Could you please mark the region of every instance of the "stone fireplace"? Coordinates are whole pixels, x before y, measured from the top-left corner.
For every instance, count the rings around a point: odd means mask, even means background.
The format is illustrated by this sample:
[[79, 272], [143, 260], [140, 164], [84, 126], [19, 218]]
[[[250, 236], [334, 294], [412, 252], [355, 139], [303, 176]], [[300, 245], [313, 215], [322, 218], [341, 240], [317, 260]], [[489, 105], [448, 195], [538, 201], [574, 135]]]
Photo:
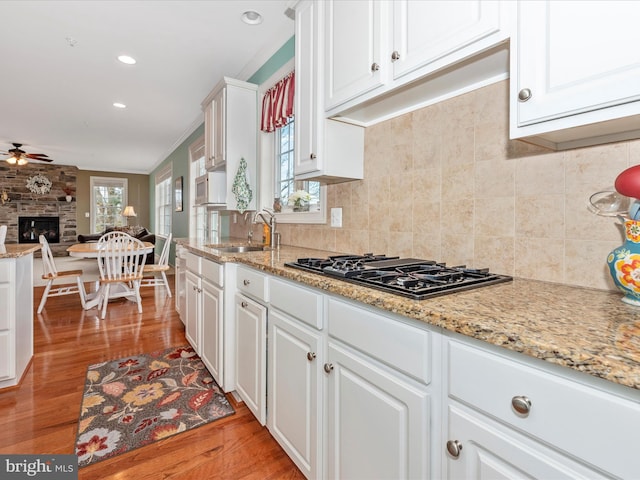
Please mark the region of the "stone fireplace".
[[18, 220], [18, 243], [39, 243], [39, 235], [44, 235], [49, 243], [60, 243], [60, 220], [58, 216], [50, 217], [24, 217], [20, 216]]
[[[4, 191], [9, 199], [0, 204], [0, 223], [8, 226], [5, 243], [38, 242], [38, 234], [46, 234], [53, 254], [57, 256], [67, 256], [66, 248], [77, 241], [76, 199], [74, 194], [71, 203], [66, 200], [66, 194], [63, 189], [70, 186], [75, 192], [78, 169], [74, 166], [40, 164], [33, 162], [23, 166], [10, 165], [0, 160], [0, 195]], [[46, 193], [34, 193], [26, 186], [29, 179], [38, 174], [45, 176], [51, 183], [51, 189]], [[28, 219], [26, 225], [23, 219]], [[53, 223], [52, 218], [57, 218]]]

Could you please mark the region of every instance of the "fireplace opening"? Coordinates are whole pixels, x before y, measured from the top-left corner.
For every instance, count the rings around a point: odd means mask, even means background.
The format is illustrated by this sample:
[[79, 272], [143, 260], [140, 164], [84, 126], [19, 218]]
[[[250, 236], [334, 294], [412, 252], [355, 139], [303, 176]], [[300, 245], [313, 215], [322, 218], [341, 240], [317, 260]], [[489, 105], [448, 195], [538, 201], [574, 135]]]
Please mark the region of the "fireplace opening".
[[60, 239], [59, 230], [59, 217], [19, 217], [18, 224], [18, 243], [39, 243], [39, 235], [44, 235], [49, 243], [59, 243]]

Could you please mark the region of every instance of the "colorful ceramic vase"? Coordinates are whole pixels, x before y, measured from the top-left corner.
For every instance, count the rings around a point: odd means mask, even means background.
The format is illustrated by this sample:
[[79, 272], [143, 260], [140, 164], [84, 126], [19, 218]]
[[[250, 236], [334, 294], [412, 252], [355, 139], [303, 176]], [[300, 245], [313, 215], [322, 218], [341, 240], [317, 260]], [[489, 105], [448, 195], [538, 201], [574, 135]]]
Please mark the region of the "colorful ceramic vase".
[[626, 220], [624, 223], [625, 235], [626, 240], [623, 245], [617, 248], [610, 253], [607, 260], [611, 275], [616, 285], [625, 295], [622, 299], [622, 301], [631, 305], [640, 306], [640, 221], [636, 220]]

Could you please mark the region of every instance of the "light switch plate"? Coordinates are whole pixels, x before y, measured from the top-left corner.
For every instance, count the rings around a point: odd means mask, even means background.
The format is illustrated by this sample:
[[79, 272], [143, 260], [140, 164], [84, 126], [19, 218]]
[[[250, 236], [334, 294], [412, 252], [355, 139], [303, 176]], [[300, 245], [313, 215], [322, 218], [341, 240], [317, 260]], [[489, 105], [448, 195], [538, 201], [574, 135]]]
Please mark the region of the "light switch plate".
[[331, 223], [331, 227], [342, 227], [342, 208], [331, 208], [330, 215]]

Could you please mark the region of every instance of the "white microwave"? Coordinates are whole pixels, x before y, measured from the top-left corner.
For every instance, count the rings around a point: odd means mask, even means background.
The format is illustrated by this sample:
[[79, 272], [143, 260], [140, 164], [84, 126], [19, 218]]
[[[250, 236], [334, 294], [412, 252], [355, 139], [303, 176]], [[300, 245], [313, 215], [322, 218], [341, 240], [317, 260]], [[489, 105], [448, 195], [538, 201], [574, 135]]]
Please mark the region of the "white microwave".
[[226, 173], [223, 171], [213, 171], [196, 178], [195, 183], [195, 201], [196, 205], [222, 205], [226, 204]]

